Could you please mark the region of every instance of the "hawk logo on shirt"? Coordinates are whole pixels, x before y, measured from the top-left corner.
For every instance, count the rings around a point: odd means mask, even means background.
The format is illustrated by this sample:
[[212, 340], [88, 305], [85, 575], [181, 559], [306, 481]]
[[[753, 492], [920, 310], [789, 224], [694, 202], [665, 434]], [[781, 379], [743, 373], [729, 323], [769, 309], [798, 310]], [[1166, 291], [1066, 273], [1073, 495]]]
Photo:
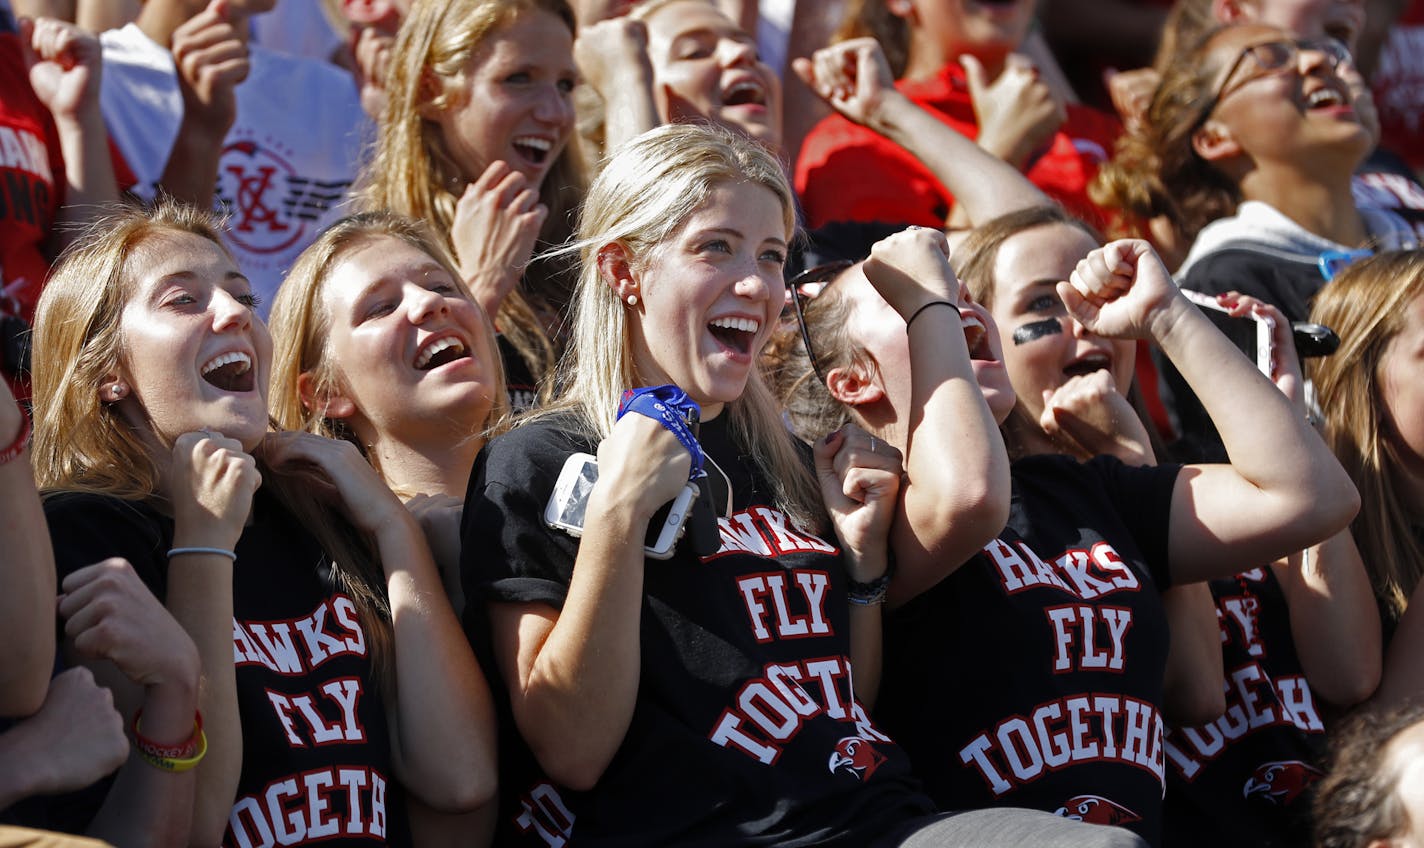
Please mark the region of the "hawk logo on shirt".
[[1141, 817], [1132, 811], [1102, 796], [1083, 794], [1069, 799], [1064, 806], [1057, 809], [1054, 813], [1061, 817], [1090, 824], [1111, 825], [1124, 825], [1139, 821]]
[[887, 759], [885, 755], [876, 750], [869, 740], [854, 736], [842, 738], [837, 744], [829, 759], [828, 767], [833, 774], [842, 772], [849, 773], [862, 782], [868, 780], [877, 768]]
[[1272, 805], [1281, 806], [1289, 805], [1312, 784], [1323, 777], [1323, 772], [1299, 760], [1268, 762], [1260, 765], [1243, 786], [1243, 798], [1258, 798]]

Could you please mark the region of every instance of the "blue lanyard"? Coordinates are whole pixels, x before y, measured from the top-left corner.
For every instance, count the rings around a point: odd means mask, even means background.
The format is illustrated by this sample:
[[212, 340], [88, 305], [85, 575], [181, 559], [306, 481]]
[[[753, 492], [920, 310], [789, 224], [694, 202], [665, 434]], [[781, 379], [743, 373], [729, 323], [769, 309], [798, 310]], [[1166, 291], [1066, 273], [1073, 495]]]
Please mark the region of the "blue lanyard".
[[619, 420], [629, 412], [640, 414], [659, 422], [676, 437], [691, 455], [690, 481], [705, 477], [704, 454], [691, 427], [700, 417], [700, 407], [682, 390], [673, 384], [625, 390], [622, 396], [617, 414]]

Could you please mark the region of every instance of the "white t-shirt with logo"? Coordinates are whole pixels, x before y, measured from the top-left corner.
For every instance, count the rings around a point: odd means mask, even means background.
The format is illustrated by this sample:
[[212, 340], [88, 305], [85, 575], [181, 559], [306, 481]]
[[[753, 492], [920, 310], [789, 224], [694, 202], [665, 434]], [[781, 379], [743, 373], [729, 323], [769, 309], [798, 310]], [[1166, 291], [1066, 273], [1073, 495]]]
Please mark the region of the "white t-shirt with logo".
[[[328, 63], [274, 52], [252, 44], [250, 76], [236, 88], [237, 117], [224, 142], [217, 178], [214, 207], [229, 216], [228, 243], [263, 303], [264, 316], [281, 281], [298, 254], [328, 225], [347, 212], [345, 197], [361, 166], [363, 144], [374, 132], [360, 105], [356, 85], [348, 73]], [[146, 200], [154, 195], [178, 134], [183, 108], [172, 55], [132, 24], [102, 34], [104, 70], [101, 85], [101, 107], [111, 135], [138, 181], [134, 191]]]

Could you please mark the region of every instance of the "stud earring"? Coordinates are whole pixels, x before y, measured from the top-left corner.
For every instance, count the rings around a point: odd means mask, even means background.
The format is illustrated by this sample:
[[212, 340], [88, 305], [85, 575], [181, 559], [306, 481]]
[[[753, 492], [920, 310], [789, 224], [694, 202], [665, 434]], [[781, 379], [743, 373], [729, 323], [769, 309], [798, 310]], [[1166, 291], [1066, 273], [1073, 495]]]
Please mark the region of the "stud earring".
[[124, 397], [127, 391], [127, 387], [122, 384], [116, 384], [109, 387], [107, 391], [107, 399], [111, 402], [116, 402]]
[[638, 302], [638, 298], [636, 294], [631, 294], [627, 296], [626, 301], [629, 306], [636, 306]]

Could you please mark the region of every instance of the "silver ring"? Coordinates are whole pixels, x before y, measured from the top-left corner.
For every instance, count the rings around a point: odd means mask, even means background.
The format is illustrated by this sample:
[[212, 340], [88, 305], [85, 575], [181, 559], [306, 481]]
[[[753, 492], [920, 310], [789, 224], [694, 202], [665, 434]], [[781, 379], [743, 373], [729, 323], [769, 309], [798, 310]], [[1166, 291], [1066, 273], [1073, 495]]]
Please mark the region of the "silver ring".
[[873, 455], [876, 451], [876, 440], [874, 436], [870, 436], [870, 451]]

